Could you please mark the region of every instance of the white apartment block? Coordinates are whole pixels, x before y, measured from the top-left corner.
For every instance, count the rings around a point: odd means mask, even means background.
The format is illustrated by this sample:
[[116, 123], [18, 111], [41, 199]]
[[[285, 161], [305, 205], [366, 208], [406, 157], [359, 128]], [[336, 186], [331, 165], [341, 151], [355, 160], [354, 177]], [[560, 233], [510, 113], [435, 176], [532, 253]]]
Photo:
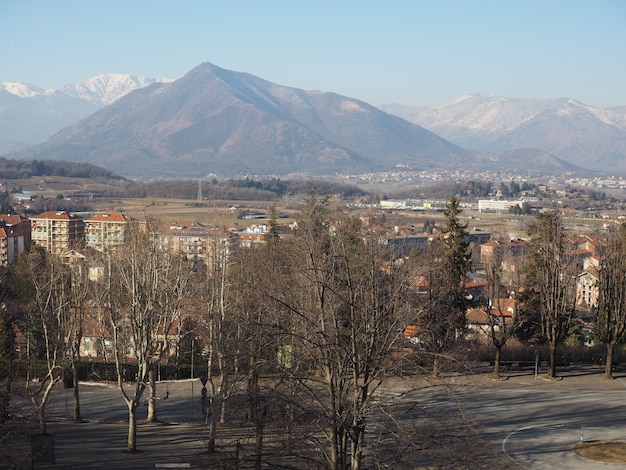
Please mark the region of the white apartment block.
[[30, 217], [31, 225], [31, 237], [33, 243], [43, 247], [50, 253], [60, 255], [83, 244], [84, 236], [84, 219], [76, 215], [70, 214], [64, 211], [49, 211], [42, 214]]
[[109, 249], [123, 244], [127, 225], [127, 221], [124, 215], [114, 212], [106, 212], [97, 214], [85, 220], [85, 241], [87, 246], [91, 247], [100, 252], [103, 252]]

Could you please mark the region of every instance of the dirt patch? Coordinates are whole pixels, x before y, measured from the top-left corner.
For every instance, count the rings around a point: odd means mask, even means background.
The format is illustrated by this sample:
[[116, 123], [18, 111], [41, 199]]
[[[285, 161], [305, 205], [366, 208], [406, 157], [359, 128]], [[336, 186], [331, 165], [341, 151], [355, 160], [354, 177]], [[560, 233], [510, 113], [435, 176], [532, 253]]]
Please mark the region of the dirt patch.
[[573, 445], [572, 450], [578, 455], [587, 459], [607, 463], [618, 463], [622, 464], [626, 463], [626, 442], [616, 441], [588, 441]]

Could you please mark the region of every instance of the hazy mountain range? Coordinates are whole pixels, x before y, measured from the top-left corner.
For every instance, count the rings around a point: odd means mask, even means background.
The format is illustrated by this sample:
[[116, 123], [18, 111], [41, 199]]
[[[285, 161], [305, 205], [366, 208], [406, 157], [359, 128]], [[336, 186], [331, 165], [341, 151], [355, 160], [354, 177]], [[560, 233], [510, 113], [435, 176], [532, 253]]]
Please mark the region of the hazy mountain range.
[[608, 171], [626, 171], [626, 107], [600, 108], [589, 106], [570, 98], [554, 99], [515, 99], [491, 95], [469, 94], [443, 106], [432, 108], [420, 108], [394, 104], [381, 106], [382, 109], [426, 128], [458, 145], [484, 152], [499, 152], [522, 147], [536, 147], [581, 167]]
[[[570, 160], [557, 158], [542, 148], [535, 138], [512, 140], [510, 146], [490, 147], [496, 133], [511, 132], [517, 118], [519, 124], [542, 126], [541, 100], [515, 108], [515, 102], [508, 106], [509, 127], [501, 119], [488, 119], [497, 109], [489, 111], [487, 103], [482, 108], [481, 126], [465, 125], [488, 135], [490, 122], [493, 129], [491, 140], [476, 139], [475, 145], [456, 145], [438, 135], [436, 111], [443, 108], [433, 108], [431, 121], [419, 126], [399, 117], [426, 119], [428, 110], [391, 105], [383, 107], [388, 113], [359, 100], [335, 94], [301, 90], [275, 84], [249, 74], [229, 71], [205, 62], [177, 80], [140, 79], [124, 75], [103, 75], [59, 91], [45, 91], [19, 84], [0, 84], [0, 123], [18, 115], [19, 102], [43, 119], [48, 114], [64, 114], [69, 121], [69, 109], [86, 114], [43, 143], [7, 154], [7, 158], [68, 160], [93, 163], [126, 176], [153, 177], [259, 174], [284, 175], [294, 173], [320, 174], [390, 170], [396, 168], [429, 169], [458, 169], [554, 172], [578, 169]], [[570, 107], [572, 122], [579, 122], [578, 113], [589, 114], [584, 105]], [[604, 160], [620, 169], [625, 159], [618, 153]], [[473, 97], [485, 99], [478, 94], [455, 101], [466, 104]], [[8, 148], [4, 135], [0, 134], [0, 147]], [[469, 139], [471, 133], [458, 131], [458, 135]], [[43, 104], [49, 108], [36, 112], [36, 105]], [[468, 123], [473, 106], [467, 104]], [[619, 116], [619, 108], [608, 112]], [[57, 109], [55, 99], [63, 105]], [[620, 140], [617, 131], [613, 140]], [[447, 121], [454, 124], [454, 116]]]
[[143, 77], [135, 77], [125, 74], [114, 74], [110, 73], [96, 76], [78, 84], [68, 85], [59, 90], [53, 89], [45, 89], [19, 82], [0, 82], [0, 155], [22, 148], [43, 142], [63, 128], [73, 124], [132, 91], [156, 82], [170, 82], [170, 79], [158, 79]]

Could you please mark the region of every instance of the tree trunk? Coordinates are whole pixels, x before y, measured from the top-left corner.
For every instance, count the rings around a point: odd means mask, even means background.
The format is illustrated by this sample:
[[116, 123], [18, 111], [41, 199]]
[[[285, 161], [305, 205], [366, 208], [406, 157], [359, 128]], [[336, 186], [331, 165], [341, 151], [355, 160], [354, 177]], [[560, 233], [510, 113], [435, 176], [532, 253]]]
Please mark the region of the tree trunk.
[[228, 387], [229, 385], [228, 380], [229, 376], [228, 373], [221, 373], [220, 388], [221, 406], [220, 417], [220, 421], [219, 419], [220, 424], [225, 424], [227, 420], [227, 405]]
[[338, 433], [336, 429], [332, 429], [331, 450], [331, 470], [343, 470], [340, 460], [339, 438]]
[[440, 362], [438, 357], [436, 357], [433, 362], [432, 377], [434, 378], [438, 378], [439, 376], [439, 362]]
[[355, 420], [352, 431], [353, 435], [352, 439], [351, 454], [351, 470], [360, 470], [361, 466], [362, 456], [364, 448], [365, 432], [365, 425], [361, 422], [359, 420]]
[[207, 439], [207, 453], [214, 453], [216, 449], [217, 419], [217, 408], [215, 399], [216, 395], [216, 388], [215, 383], [210, 373], [211, 369], [209, 360], [209, 376], [208, 380], [210, 385], [210, 396], [207, 397], [207, 411], [205, 420], [206, 424], [204, 425], [208, 428]]
[[494, 346], [496, 347], [494, 362], [494, 367], [493, 374], [496, 378], [500, 376], [500, 367], [501, 359], [502, 345], [498, 344]]
[[45, 409], [42, 405], [37, 407], [37, 412], [40, 431], [41, 434], [47, 434], [47, 424], [45, 418]]
[[249, 358], [248, 387], [248, 391], [250, 399], [249, 418], [250, 422], [256, 422], [258, 416], [259, 392], [259, 374], [256, 366], [256, 362], [255, 357], [251, 355]]
[[82, 421], [80, 406], [79, 390], [78, 381], [78, 375], [75, 361], [72, 360], [71, 366], [72, 370], [73, 402], [74, 406], [74, 421]]
[[136, 433], [137, 429], [136, 412], [136, 405], [133, 403], [128, 405], [129, 415], [128, 435], [127, 450], [129, 452], [134, 452], [137, 450], [136, 443]]
[[604, 378], [608, 380], [613, 379], [612, 371], [613, 367], [614, 357], [615, 342], [610, 342], [606, 344], [606, 360]]
[[33, 405], [36, 411], [38, 418], [41, 434], [47, 434], [47, 424], [45, 418], [45, 409], [49, 395], [57, 380], [49, 380], [44, 390], [39, 402], [37, 402], [37, 394], [31, 394], [30, 398]]
[[557, 347], [555, 342], [551, 342], [549, 349], [549, 364], [547, 374], [547, 378], [556, 378], [556, 367], [557, 351]]
[[263, 417], [259, 417], [257, 420], [255, 429], [256, 433], [255, 450], [255, 470], [261, 470], [262, 466], [263, 445], [264, 431], [264, 426]]
[[151, 366], [148, 373], [149, 381], [149, 385], [150, 395], [148, 401], [148, 412], [146, 421], [150, 423], [154, 423], [158, 421], [156, 406], [156, 376], [155, 367]]

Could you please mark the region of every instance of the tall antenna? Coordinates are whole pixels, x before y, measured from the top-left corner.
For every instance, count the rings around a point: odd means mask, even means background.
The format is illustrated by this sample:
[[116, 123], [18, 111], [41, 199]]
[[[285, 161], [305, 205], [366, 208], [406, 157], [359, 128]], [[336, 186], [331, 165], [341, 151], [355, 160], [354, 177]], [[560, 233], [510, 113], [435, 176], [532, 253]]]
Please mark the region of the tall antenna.
[[197, 197], [197, 201], [198, 205], [201, 205], [202, 203], [203, 198], [202, 193], [202, 179], [199, 179], [198, 192]]

